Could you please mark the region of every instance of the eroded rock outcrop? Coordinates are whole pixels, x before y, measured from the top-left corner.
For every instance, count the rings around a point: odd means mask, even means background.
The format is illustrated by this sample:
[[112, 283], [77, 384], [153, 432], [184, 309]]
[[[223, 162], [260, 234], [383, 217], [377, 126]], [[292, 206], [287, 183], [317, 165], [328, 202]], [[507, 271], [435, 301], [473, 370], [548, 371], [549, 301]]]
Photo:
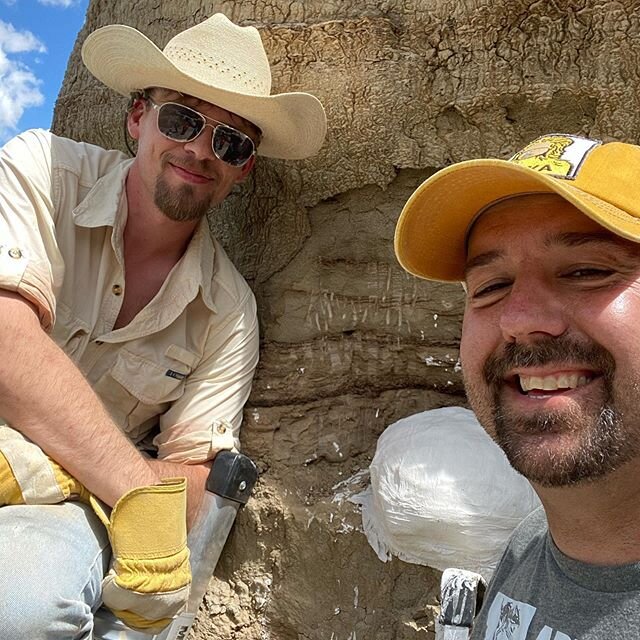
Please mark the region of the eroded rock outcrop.
[[366, 472], [378, 435], [391, 421], [426, 408], [464, 403], [457, 350], [463, 300], [460, 287], [422, 282], [406, 275], [395, 262], [392, 246], [394, 225], [403, 203], [416, 185], [438, 168], [458, 160], [489, 155], [506, 156], [540, 133], [561, 131], [637, 142], [639, 125], [640, 5], [588, 0], [490, 2], [486, 0], [282, 1], [262, 2], [208, 1], [113, 3], [92, 1], [56, 107], [55, 132], [122, 149], [123, 100], [95, 82], [79, 62], [79, 45], [90, 29], [116, 22], [131, 24], [162, 45], [174, 34], [216, 11], [260, 29], [273, 67], [275, 91], [310, 90], [326, 104], [329, 121], [328, 141], [319, 156], [298, 164], [261, 160], [253, 177], [225, 205], [211, 214], [211, 226], [255, 289], [260, 309], [263, 355], [244, 422], [243, 446], [263, 471], [254, 499], [241, 515], [191, 636], [222, 639], [400, 640], [431, 637], [438, 574], [433, 570], [400, 562], [380, 563], [360, 531], [360, 515], [347, 497], [366, 484]]

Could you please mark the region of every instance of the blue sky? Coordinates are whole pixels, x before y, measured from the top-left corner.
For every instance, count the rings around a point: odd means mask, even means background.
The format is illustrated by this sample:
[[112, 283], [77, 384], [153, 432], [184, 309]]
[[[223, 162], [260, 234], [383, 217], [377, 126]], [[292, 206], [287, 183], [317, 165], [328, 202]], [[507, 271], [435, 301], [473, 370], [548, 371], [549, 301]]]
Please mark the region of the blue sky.
[[33, 127], [50, 128], [55, 101], [60, 89], [69, 57], [79, 31], [83, 25], [89, 0], [0, 0], [0, 145], [20, 131]]

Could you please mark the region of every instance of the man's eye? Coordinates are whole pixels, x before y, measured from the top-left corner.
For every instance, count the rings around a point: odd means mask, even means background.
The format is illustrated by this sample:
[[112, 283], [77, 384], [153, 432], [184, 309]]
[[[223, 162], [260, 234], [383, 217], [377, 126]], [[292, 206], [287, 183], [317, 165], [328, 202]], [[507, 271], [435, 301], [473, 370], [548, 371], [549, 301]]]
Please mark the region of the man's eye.
[[601, 268], [597, 267], [580, 267], [567, 272], [564, 277], [571, 279], [592, 279], [605, 278], [609, 276], [613, 273], [612, 269]]
[[508, 286], [509, 286], [509, 282], [503, 281], [493, 282], [479, 287], [474, 290], [472, 297], [477, 299], [488, 296], [501, 290]]

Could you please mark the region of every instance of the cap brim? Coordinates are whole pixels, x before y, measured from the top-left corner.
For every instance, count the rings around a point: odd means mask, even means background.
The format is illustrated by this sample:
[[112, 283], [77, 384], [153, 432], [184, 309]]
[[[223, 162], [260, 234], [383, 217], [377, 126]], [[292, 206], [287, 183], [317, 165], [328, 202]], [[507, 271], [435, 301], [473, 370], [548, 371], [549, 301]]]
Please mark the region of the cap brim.
[[396, 255], [403, 268], [414, 275], [427, 279], [451, 282], [462, 281], [464, 277], [467, 232], [478, 213], [491, 204], [504, 198], [533, 193], [556, 193], [574, 205], [586, 215], [613, 232], [632, 240], [640, 240], [640, 220], [612, 205], [573, 186], [571, 181], [557, 178], [508, 161], [487, 159], [465, 161], [442, 170], [420, 185], [403, 208], [396, 227], [394, 243]]
[[125, 25], [109, 25], [92, 32], [84, 42], [81, 53], [84, 64], [97, 79], [120, 94], [127, 96], [133, 91], [155, 86], [169, 88], [204, 100], [242, 117], [259, 127], [263, 135], [257, 152], [263, 156], [287, 159], [302, 159], [315, 154], [322, 146], [326, 133], [326, 118], [323, 106], [315, 96], [301, 92], [286, 93], [267, 96], [253, 95], [233, 92], [203, 83], [185, 74], [168, 60], [160, 49], [145, 35], [133, 28]]

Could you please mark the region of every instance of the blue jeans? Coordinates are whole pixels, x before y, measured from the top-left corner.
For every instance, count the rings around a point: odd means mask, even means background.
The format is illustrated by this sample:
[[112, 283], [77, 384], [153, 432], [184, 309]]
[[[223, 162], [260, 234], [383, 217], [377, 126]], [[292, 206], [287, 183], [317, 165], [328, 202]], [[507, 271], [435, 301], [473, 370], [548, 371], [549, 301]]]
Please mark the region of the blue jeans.
[[90, 507], [77, 502], [66, 502], [61, 504], [37, 506], [5, 506], [0, 508], [0, 638], [9, 640], [88, 640], [92, 639], [93, 613], [101, 604], [101, 581], [108, 567], [111, 552], [106, 531]]

